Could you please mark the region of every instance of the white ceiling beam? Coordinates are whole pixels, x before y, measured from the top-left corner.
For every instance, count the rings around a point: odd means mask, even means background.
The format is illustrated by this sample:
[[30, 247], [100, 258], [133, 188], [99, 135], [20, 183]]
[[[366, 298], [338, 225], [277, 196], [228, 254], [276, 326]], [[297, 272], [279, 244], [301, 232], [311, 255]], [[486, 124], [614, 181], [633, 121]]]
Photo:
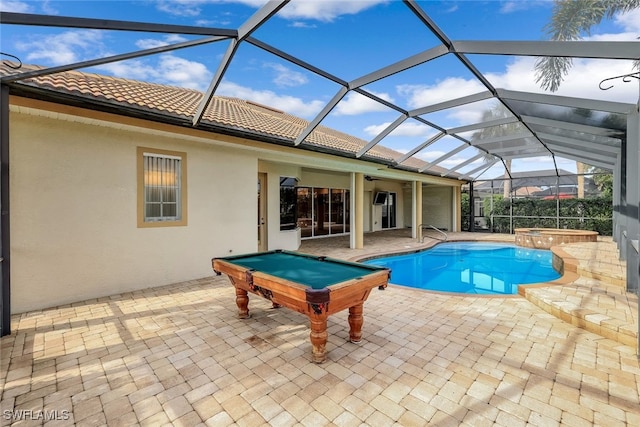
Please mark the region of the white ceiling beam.
[[[442, 177], [448, 176], [451, 173], [455, 172], [455, 171], [460, 169], [487, 155], [486, 153], [482, 153], [475, 156], [474, 156], [459, 164], [452, 168], [448, 169], [445, 173], [441, 174]], [[483, 162], [483, 166], [485, 163], [487, 162]]]
[[492, 98], [493, 94], [489, 91], [484, 91], [479, 93], [439, 103], [424, 107], [409, 111], [409, 115], [412, 117], [430, 113], [455, 107]]
[[492, 154], [499, 154], [512, 152], [525, 151], [530, 151], [535, 150], [536, 152], [541, 153], [545, 155], [550, 155], [547, 149], [541, 145], [537, 146], [531, 146], [513, 146], [503, 147], [495, 149], [488, 151]]
[[584, 153], [578, 150], [574, 150], [557, 147], [554, 149], [555, 155], [561, 157], [587, 164], [597, 166], [602, 165], [606, 165], [610, 166], [615, 165], [616, 161], [613, 159], [606, 157], [602, 157]]
[[476, 180], [476, 178], [472, 176], [477, 172], [482, 171], [479, 175], [480, 175], [490, 168], [496, 163], [500, 160], [496, 159], [491, 161], [476, 168], [466, 174], [461, 174], [461, 176], [467, 180], [472, 181]]
[[198, 106], [192, 120], [193, 126], [197, 126], [200, 122], [208, 105], [213, 97], [241, 42], [260, 26], [264, 24], [268, 19], [274, 15], [287, 4], [291, 0], [280, 0], [278, 1], [269, 1], [251, 16], [238, 30], [238, 35], [237, 39], [233, 39], [227, 49], [208, 88]]
[[634, 60], [638, 58], [640, 50], [640, 42], [632, 41], [452, 41], [455, 52], [466, 54], [508, 55], [525, 56], [564, 57], [587, 58], [622, 59]]
[[343, 98], [349, 90], [345, 87], [341, 87], [334, 97], [327, 103], [320, 113], [319, 112], [316, 116], [298, 136], [294, 142], [294, 145], [297, 146], [303, 142], [308, 136], [321, 122]]
[[609, 136], [613, 133], [619, 133], [620, 131], [613, 129], [581, 124], [567, 122], [565, 121], [543, 118], [525, 115], [521, 115], [521, 119], [526, 123], [548, 127], [552, 128], [556, 128], [595, 135], [609, 139], [613, 143], [620, 143], [620, 139]]
[[446, 135], [445, 133], [441, 132], [427, 140], [410, 151], [404, 155], [395, 160], [397, 164], [400, 164], [407, 160], [407, 159], [428, 146], [432, 144]]
[[360, 158], [381, 141], [385, 137], [394, 130], [408, 118], [406, 115], [402, 115], [399, 117], [379, 134], [356, 154], [356, 158]]
[[580, 156], [586, 158], [594, 159], [605, 162], [615, 163], [617, 156], [613, 156], [606, 154], [590, 152], [587, 152], [578, 148], [570, 147], [550, 142], [549, 143], [549, 147], [553, 150], [554, 154], [564, 154], [569, 153], [573, 156]]
[[473, 147], [478, 146], [480, 147], [486, 144], [494, 143], [499, 142], [505, 142], [516, 141], [527, 138], [533, 138], [532, 134], [528, 132], [522, 132], [515, 134], [511, 135], [507, 135], [496, 137], [477, 140], [469, 140]]
[[351, 89], [358, 88], [376, 81], [390, 76], [447, 54], [449, 51], [444, 45], [440, 45], [433, 48], [410, 57], [356, 79], [349, 83], [349, 88]]
[[598, 100], [552, 95], [527, 92], [522, 92], [503, 89], [496, 89], [499, 97], [504, 100], [512, 100], [568, 107], [572, 108], [589, 109], [614, 113], [626, 114], [633, 110], [634, 104]]
[[475, 130], [478, 130], [496, 126], [518, 122], [518, 118], [514, 116], [509, 116], [511, 117], [502, 118], [479, 123], [447, 129], [447, 134], [457, 134]]
[[550, 134], [544, 133], [538, 133], [539, 137], [543, 139], [547, 143], [555, 142], [557, 144], [578, 149], [584, 152], [595, 152], [606, 153], [614, 157], [621, 153], [621, 147], [614, 147], [607, 145], [599, 144], [592, 142]]
[[469, 145], [465, 144], [461, 145], [455, 149], [450, 151], [438, 158], [432, 162], [429, 163], [429, 165], [419, 170], [419, 172], [424, 172], [430, 169], [438, 164], [443, 161], [451, 157], [467, 148], [469, 148]]

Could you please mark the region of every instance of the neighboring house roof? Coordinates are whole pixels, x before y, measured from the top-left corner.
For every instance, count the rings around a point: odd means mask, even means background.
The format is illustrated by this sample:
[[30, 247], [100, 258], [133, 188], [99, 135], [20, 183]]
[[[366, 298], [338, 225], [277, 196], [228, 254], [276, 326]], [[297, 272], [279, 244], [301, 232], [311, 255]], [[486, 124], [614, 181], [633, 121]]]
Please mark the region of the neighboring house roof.
[[535, 193], [542, 191], [542, 189], [536, 186], [528, 186], [524, 187], [521, 187], [516, 190], [515, 191], [515, 195], [518, 196], [530, 196], [534, 194]]
[[[89, 104], [104, 108], [109, 106], [117, 114], [134, 116], [144, 114], [173, 123], [177, 122], [189, 126], [204, 94], [196, 90], [75, 71], [66, 71], [26, 79], [10, 84], [14, 88], [29, 92], [36, 89], [61, 103], [70, 102], [69, 96], [85, 105]], [[290, 144], [308, 126], [309, 122], [279, 110], [237, 98], [214, 96], [203, 115], [201, 129], [221, 132], [225, 131], [251, 138]], [[321, 125], [306, 138], [300, 147], [317, 151], [324, 151], [353, 158], [369, 142]], [[362, 159], [378, 161], [395, 166], [395, 160], [403, 154], [376, 144]], [[43, 69], [34, 65], [24, 65], [16, 71], [5, 63], [0, 66], [0, 75], [5, 76]], [[427, 162], [411, 157], [399, 165], [401, 169], [415, 172], [427, 166]], [[430, 169], [431, 173], [439, 176], [446, 170], [435, 166]], [[459, 176], [452, 173], [452, 178]]]

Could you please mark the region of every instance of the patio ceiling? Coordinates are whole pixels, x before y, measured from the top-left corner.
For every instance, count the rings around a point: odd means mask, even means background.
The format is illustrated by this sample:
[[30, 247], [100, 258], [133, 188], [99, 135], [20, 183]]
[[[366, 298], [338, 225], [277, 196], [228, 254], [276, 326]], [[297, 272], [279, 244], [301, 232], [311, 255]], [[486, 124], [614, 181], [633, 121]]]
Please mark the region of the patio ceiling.
[[[613, 171], [620, 156], [626, 134], [626, 115], [636, 107], [633, 103], [561, 96], [495, 87], [488, 73], [480, 72], [482, 62], [487, 56], [522, 57], [552, 56], [626, 61], [637, 59], [640, 51], [640, 41], [526, 41], [452, 40], [417, 1], [403, 1], [405, 18], [424, 29], [426, 42], [423, 47], [418, 39], [411, 42], [421, 46], [419, 52], [400, 58], [382, 58], [379, 62], [388, 64], [355, 76], [341, 75], [318, 60], [314, 61], [314, 53], [295, 54], [298, 49], [283, 42], [277, 45], [272, 42], [274, 29], [279, 28], [276, 18], [286, 10], [289, 1], [269, 1], [237, 28], [217, 28], [15, 13], [2, 12], [0, 19], [3, 25], [33, 26], [189, 35], [191, 40], [33, 71], [2, 77], [2, 83], [18, 82], [25, 78], [91, 67], [184, 49], [218, 47], [208, 55], [218, 58], [215, 72], [192, 120], [192, 125], [197, 128], [205, 110], [224, 82], [235, 70], [234, 63], [245, 48], [257, 49], [263, 54], [304, 72], [310, 79], [327, 88], [324, 103], [309, 120], [308, 125], [291, 143], [296, 146], [307, 144], [306, 139], [320, 124], [336, 128], [332, 115], [352, 95], [363, 96], [383, 110], [388, 120], [356, 155], [359, 159], [378, 144], [394, 149], [400, 153], [395, 161], [398, 165], [413, 156], [423, 159], [430, 150], [440, 153], [415, 172], [452, 177], [468, 181], [486, 178], [485, 172], [495, 164], [506, 166], [512, 160], [544, 156], [549, 157], [557, 174], [559, 169], [556, 158], [564, 158]], [[418, 106], [379, 95], [382, 85], [414, 82], [416, 70], [427, 75], [430, 65], [443, 61], [475, 84], [469, 94], [435, 102], [426, 99]], [[429, 130], [428, 136], [418, 140], [405, 139], [404, 144], [411, 142], [411, 148], [403, 150], [394, 145], [394, 132], [406, 125], [418, 126]], [[454, 112], [470, 108], [494, 113], [480, 120], [476, 118], [452, 126], [444, 118]]]

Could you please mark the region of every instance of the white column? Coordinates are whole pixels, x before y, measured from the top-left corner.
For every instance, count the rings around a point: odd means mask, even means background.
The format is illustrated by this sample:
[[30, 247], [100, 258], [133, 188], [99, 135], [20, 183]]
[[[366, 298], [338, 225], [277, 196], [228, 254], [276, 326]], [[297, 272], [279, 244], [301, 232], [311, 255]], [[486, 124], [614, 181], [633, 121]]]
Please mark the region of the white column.
[[351, 211], [350, 230], [350, 248], [355, 249], [362, 249], [364, 246], [363, 240], [364, 234], [363, 220], [364, 216], [364, 175], [361, 173], [351, 173], [351, 198], [350, 207]]
[[421, 240], [422, 236], [421, 237], [422, 232], [420, 228], [422, 224], [422, 183], [418, 181], [413, 181], [412, 184], [412, 238], [416, 239]]

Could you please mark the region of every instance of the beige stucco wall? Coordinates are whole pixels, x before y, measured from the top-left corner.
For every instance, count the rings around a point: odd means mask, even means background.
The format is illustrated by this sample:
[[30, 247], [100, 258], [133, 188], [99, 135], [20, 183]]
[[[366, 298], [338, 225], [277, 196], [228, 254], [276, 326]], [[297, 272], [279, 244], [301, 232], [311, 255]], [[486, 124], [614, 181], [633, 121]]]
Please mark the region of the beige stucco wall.
[[[11, 164], [11, 215], [12, 309], [15, 313], [212, 275], [210, 258], [256, 250], [256, 201], [257, 155], [196, 142], [189, 142], [140, 130], [135, 131], [24, 114], [12, 110], [10, 118]], [[136, 220], [136, 150], [139, 146], [187, 152], [188, 196], [188, 225], [183, 227], [138, 228]]]
[[455, 225], [457, 221], [454, 209], [454, 200], [453, 195], [456, 187], [438, 186], [425, 186], [423, 189], [423, 214], [422, 223], [451, 231], [458, 229]]
[[[209, 259], [213, 257], [257, 251], [257, 181], [259, 172], [267, 175], [268, 248], [297, 249], [300, 241], [299, 233], [279, 231], [279, 176], [298, 176], [302, 185], [339, 188], [350, 188], [350, 171], [373, 175], [381, 170], [377, 164], [285, 147], [71, 107], [13, 97], [10, 111], [11, 213], [11, 310], [18, 313], [213, 275]], [[188, 221], [187, 226], [137, 228], [136, 155], [139, 146], [187, 153]], [[388, 180], [364, 181], [364, 231], [374, 230], [377, 217], [370, 198], [377, 189], [398, 193], [397, 227], [405, 226], [404, 193], [400, 183], [412, 180], [418, 175], [392, 169], [383, 171]], [[436, 177], [419, 176], [427, 182], [448, 184], [453, 181]]]

